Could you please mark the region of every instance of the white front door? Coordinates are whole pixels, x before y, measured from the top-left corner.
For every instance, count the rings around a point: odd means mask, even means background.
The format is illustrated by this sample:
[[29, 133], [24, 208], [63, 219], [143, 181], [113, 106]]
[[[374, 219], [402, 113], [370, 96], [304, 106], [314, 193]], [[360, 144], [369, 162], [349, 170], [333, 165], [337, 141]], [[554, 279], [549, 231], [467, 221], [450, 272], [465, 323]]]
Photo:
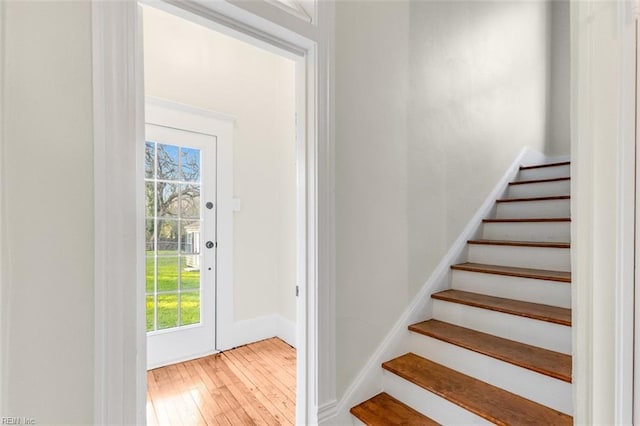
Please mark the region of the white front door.
[[147, 367], [152, 368], [194, 358], [215, 352], [216, 213], [216, 136], [150, 124], [146, 124], [145, 150], [145, 223]]

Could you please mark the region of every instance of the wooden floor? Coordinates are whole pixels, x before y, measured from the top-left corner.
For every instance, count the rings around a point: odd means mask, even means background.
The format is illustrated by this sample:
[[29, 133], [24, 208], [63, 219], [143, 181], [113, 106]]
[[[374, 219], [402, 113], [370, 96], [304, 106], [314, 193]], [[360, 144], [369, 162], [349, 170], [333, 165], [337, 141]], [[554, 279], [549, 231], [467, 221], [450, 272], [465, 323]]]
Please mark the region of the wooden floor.
[[296, 350], [276, 337], [207, 357], [151, 370], [147, 372], [148, 391], [147, 396], [147, 421], [149, 425], [293, 425], [295, 420], [296, 376]]

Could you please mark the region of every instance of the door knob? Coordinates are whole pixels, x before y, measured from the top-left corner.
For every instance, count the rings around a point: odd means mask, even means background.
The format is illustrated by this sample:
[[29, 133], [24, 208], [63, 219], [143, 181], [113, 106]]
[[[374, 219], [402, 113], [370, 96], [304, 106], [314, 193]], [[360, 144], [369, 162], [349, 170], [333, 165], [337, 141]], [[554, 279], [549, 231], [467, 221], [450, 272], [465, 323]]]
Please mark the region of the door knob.
[[209, 249], [213, 248], [214, 247], [214, 243], [211, 241], [207, 241], [205, 244], [205, 246]]

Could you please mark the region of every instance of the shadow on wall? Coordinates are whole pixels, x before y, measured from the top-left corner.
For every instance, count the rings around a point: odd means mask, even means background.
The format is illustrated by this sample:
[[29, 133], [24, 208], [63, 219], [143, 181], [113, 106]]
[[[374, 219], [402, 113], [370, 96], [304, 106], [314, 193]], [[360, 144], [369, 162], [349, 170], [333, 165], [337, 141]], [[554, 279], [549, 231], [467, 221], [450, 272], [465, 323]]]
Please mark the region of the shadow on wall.
[[550, 113], [549, 104], [560, 105], [551, 95], [550, 89], [555, 73], [568, 72], [568, 52], [557, 65], [553, 61], [551, 45], [561, 45], [569, 40], [550, 41], [550, 34], [568, 37], [568, 32], [551, 32], [553, 20], [551, 4], [544, 2], [419, 2], [411, 4], [410, 52], [409, 146], [408, 150], [409, 182], [409, 296], [416, 293], [520, 150], [525, 146], [554, 156], [564, 149], [548, 137], [550, 126], [557, 122]]
[[555, 38], [568, 36], [568, 31], [551, 31], [553, 10], [547, 2], [432, 1], [420, 2], [344, 2], [337, 3], [336, 60], [336, 124], [337, 342], [338, 396], [343, 392], [415, 294], [422, 287], [442, 257], [523, 147], [555, 155], [562, 150], [555, 139], [547, 143], [549, 128], [554, 122], [548, 106], [560, 104], [550, 99], [551, 78], [569, 64], [561, 61], [554, 63], [550, 48], [569, 41]]

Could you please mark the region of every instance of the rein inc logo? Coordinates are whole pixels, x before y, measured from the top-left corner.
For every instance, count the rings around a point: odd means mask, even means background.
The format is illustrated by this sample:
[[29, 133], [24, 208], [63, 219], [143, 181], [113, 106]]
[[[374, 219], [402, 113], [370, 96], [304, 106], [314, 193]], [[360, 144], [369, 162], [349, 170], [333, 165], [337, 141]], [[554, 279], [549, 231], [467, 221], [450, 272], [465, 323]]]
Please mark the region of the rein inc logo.
[[36, 420], [32, 418], [28, 417], [0, 417], [0, 425], [33, 425], [37, 424]]

